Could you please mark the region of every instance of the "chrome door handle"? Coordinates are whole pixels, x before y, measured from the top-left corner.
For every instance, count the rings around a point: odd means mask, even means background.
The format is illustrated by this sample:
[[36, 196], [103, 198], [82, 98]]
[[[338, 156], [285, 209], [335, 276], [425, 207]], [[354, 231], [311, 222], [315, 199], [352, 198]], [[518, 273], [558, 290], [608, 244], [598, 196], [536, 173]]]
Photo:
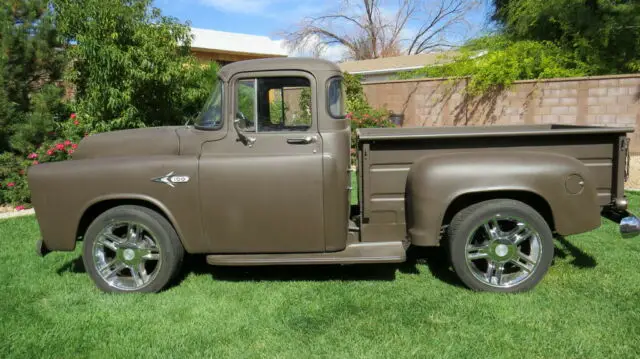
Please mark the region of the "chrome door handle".
[[315, 136], [305, 136], [307, 137], [299, 138], [291, 138], [287, 139], [287, 143], [290, 144], [308, 144], [313, 143], [317, 141], [317, 137]]

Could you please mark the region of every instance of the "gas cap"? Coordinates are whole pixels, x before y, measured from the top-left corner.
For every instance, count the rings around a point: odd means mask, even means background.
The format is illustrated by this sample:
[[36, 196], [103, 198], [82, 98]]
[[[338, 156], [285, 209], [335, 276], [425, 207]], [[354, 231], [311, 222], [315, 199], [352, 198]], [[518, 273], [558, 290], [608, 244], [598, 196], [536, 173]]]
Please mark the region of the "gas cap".
[[583, 191], [585, 182], [584, 181], [584, 180], [580, 175], [576, 174], [571, 174], [567, 179], [565, 183], [565, 187], [567, 192], [574, 195], [579, 194]]

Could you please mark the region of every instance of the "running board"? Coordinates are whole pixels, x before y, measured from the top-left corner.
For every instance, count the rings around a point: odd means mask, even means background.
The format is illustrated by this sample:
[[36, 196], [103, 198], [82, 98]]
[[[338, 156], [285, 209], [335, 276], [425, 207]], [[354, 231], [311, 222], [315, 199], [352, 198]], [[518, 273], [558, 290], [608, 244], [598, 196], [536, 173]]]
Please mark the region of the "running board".
[[402, 242], [399, 241], [395, 242], [373, 242], [349, 244], [343, 251], [327, 253], [295, 253], [273, 254], [224, 254], [206, 255], [206, 262], [211, 265], [230, 266], [250, 266], [273, 265], [306, 265], [329, 264], [350, 264], [373, 263], [398, 263], [406, 261], [406, 250]]

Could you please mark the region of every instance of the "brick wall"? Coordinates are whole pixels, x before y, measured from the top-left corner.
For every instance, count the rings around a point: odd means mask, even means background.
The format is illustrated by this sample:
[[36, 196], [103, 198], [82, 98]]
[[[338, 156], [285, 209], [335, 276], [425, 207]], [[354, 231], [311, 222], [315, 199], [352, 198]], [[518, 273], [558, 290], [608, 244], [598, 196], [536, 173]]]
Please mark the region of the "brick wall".
[[[377, 82], [363, 84], [365, 93], [370, 103], [377, 107], [385, 107], [395, 113], [404, 113], [404, 127], [482, 125], [563, 124], [632, 127], [640, 131], [640, 75], [618, 75], [583, 78], [555, 79], [540, 81], [519, 81], [507, 90], [483, 95], [478, 97], [471, 97], [464, 94], [466, 80], [454, 81], [442, 79], [427, 79]], [[636, 133], [632, 137], [631, 148], [633, 152], [640, 152], [640, 134]]]

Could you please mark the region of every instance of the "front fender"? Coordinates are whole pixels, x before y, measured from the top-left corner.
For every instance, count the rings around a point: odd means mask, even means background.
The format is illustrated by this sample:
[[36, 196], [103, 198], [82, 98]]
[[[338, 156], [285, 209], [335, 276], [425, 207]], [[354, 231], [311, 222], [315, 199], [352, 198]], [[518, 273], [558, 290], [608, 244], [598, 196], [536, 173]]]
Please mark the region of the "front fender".
[[[37, 218], [42, 236], [47, 248], [52, 250], [69, 251], [75, 248], [77, 230], [83, 214], [90, 206], [104, 200], [141, 200], [146, 201], [162, 209], [173, 224], [188, 251], [191, 243], [202, 241], [202, 230], [198, 202], [198, 193], [197, 158], [172, 155], [151, 156], [109, 157], [40, 164], [31, 167], [28, 173], [28, 181]], [[151, 181], [152, 178], [163, 176], [171, 172], [176, 175], [189, 177], [188, 182], [178, 183], [173, 187], [165, 183]]]
[[595, 187], [589, 171], [583, 163], [572, 157], [549, 153], [517, 151], [503, 152], [484, 152], [467, 152], [436, 156], [427, 156], [415, 161], [408, 175], [406, 188], [407, 214], [407, 228], [413, 244], [425, 246], [437, 245], [445, 213], [450, 204], [458, 197], [472, 193], [476, 194], [512, 191], [532, 193], [544, 199], [550, 207], [555, 225], [556, 232], [563, 235], [585, 232], [600, 226], [600, 208]]

